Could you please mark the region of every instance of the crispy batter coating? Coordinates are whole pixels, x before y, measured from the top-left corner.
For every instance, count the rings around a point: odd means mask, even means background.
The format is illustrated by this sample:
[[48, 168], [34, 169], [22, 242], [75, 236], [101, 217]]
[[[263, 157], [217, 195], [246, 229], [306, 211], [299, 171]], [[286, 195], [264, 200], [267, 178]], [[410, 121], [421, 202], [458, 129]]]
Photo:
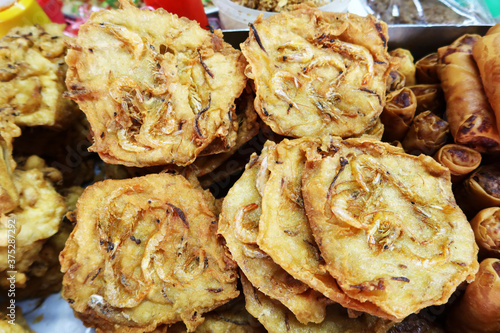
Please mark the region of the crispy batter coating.
[[65, 25], [52, 23], [43, 25], [16, 27], [0, 40], [0, 109], [8, 110], [16, 115], [15, 120], [16, 124], [24, 126], [36, 126], [43, 125], [61, 129], [70, 121], [77, 110], [75, 103], [63, 97], [63, 93], [66, 89], [64, 81], [67, 67], [64, 61], [67, 49], [65, 42], [68, 38], [63, 35]]
[[260, 217], [257, 242], [260, 248], [265, 252], [279, 265], [295, 278], [307, 284], [312, 288], [322, 293], [331, 300], [353, 310], [364, 311], [383, 317], [390, 318], [391, 316], [385, 313], [369, 302], [362, 303], [346, 295], [339, 287], [336, 281], [327, 271], [319, 249], [315, 242], [305, 211], [301, 190], [302, 172], [306, 161], [305, 152], [310, 149], [317, 149], [320, 145], [320, 141], [306, 138], [291, 140], [285, 140], [270, 148], [267, 155], [267, 167], [269, 175], [262, 198], [262, 213]]
[[208, 195], [180, 175], [163, 173], [122, 180], [106, 180], [87, 187], [77, 203], [76, 226], [59, 257], [64, 275], [62, 294], [85, 325], [96, 327], [98, 332], [150, 332], [161, 326], [183, 321], [191, 333], [203, 322], [202, 314], [223, 304], [237, 296], [235, 264], [225, 255], [225, 251], [217, 235], [217, 217], [211, 210]]
[[340, 333], [348, 332], [371, 333], [379, 333], [386, 332], [395, 323], [373, 316], [362, 314], [356, 318], [352, 318], [348, 315], [348, 311], [337, 304], [328, 305], [325, 319], [322, 323], [316, 324], [312, 323], [306, 324], [300, 323], [286, 307], [262, 293], [258, 289], [253, 287], [246, 277], [242, 275], [241, 279], [246, 302], [246, 307], [249, 312], [259, 320], [270, 333], [279, 333], [283, 332], [300, 333], [306, 333], [310, 332], [319, 333]]
[[304, 6], [297, 10], [274, 15], [266, 19], [258, 19], [251, 26], [249, 38], [240, 46], [249, 63], [245, 72], [248, 77], [254, 80], [256, 89], [256, 110], [264, 121], [277, 134], [294, 137], [313, 136], [329, 134], [347, 137], [361, 134], [374, 125], [383, 108], [385, 101], [386, 80], [389, 73], [389, 58], [386, 45], [388, 37], [386, 24], [376, 20], [373, 16], [363, 17], [346, 13], [330, 13]]
[[359, 300], [372, 302], [389, 314], [401, 319], [430, 305], [445, 303], [460, 283], [472, 280], [478, 268], [477, 255], [478, 250], [470, 224], [456, 203], [452, 192], [449, 171], [428, 156], [421, 155], [417, 157], [403, 153], [400, 149], [378, 141], [364, 139], [347, 139], [323, 151], [311, 150], [307, 157], [306, 167], [303, 176], [302, 192], [311, 228], [331, 276], [336, 278], [342, 290], [351, 297]]
[[100, 11], [92, 14], [89, 20], [81, 26], [77, 39], [71, 46], [66, 59], [69, 68], [66, 83], [69, 90], [67, 96], [76, 101], [87, 116], [93, 132], [94, 143], [90, 150], [97, 152], [105, 162], [138, 167], [169, 164], [188, 165], [199, 155], [213, 154], [229, 150], [235, 143], [238, 128], [233, 101], [240, 95], [247, 82], [243, 73], [246, 63], [240, 51], [236, 50], [222, 40], [221, 30], [210, 33], [195, 22], [180, 18], [161, 9], [154, 11], [138, 9], [126, 0], [122, 0], [122, 9]]
[[[251, 315], [245, 310], [245, 300], [243, 295], [240, 295], [239, 297], [210, 312], [205, 315], [205, 321], [196, 329], [195, 333], [262, 333], [266, 332], [263, 326]], [[185, 325], [181, 323], [178, 323], [168, 328], [168, 333], [185, 333], [186, 329]]]
[[320, 322], [324, 319], [326, 300], [321, 294], [313, 290], [301, 281], [295, 279], [276, 263], [272, 259], [268, 254], [261, 250], [257, 244], [257, 240], [259, 229], [259, 221], [262, 210], [261, 192], [265, 185], [268, 173], [266, 165], [267, 161], [267, 150], [273, 143], [267, 142], [260, 156], [253, 155], [243, 174], [230, 189], [223, 202], [222, 210], [219, 221], [219, 232], [224, 238], [233, 259], [237, 262], [239, 267], [255, 287], [270, 297], [279, 301], [286, 307], [292, 311], [300, 322]]
[[11, 230], [15, 230], [16, 237], [15, 250], [16, 286], [25, 287], [27, 278], [26, 274], [30, 267], [39, 257], [42, 248], [47, 239], [57, 233], [61, 221], [66, 209], [63, 197], [54, 190], [53, 181], [62, 179], [59, 171], [53, 168], [46, 167], [44, 161], [36, 156], [31, 156], [26, 160], [25, 164], [14, 171], [13, 178], [19, 197], [18, 206], [10, 213], [1, 215], [0, 266], [1, 285], [5, 287], [9, 284], [5, 277], [6, 271], [11, 270], [8, 259], [9, 241], [8, 235], [13, 235]]

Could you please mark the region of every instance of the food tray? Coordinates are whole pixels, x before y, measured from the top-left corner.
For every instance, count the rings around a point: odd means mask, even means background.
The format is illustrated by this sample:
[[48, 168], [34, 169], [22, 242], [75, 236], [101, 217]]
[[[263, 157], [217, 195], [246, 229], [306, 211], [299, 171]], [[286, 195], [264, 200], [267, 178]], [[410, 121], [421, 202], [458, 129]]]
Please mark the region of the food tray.
[[[436, 51], [438, 47], [449, 44], [462, 35], [468, 33], [472, 33], [484, 35], [490, 26], [481, 25], [473, 26], [434, 25], [430, 26], [418, 25], [395, 25], [389, 27], [389, 49], [400, 47], [406, 48], [410, 50], [416, 60], [432, 52]], [[90, 328], [86, 328], [80, 321], [73, 316], [73, 313], [67, 302], [63, 300], [59, 294], [54, 294], [45, 299], [30, 300], [16, 303], [20, 305], [27, 320], [33, 330], [39, 333], [67, 332], [78, 333], [89, 333], [96, 331]], [[239, 44], [243, 42], [248, 36], [248, 30], [226, 30], [224, 33], [224, 39], [235, 47], [239, 48]]]

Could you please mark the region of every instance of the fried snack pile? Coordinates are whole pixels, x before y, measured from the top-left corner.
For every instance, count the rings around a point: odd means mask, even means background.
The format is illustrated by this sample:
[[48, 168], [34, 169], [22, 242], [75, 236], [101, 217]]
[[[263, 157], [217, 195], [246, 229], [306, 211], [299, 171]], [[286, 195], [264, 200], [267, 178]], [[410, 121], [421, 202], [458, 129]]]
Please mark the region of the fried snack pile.
[[75, 104], [61, 95], [65, 90], [66, 65], [64, 59], [66, 53], [65, 36], [63, 35], [64, 25], [53, 23], [40, 26], [26, 26], [12, 29], [7, 35], [0, 40], [0, 109], [4, 112], [15, 114], [15, 123], [22, 126], [36, 126], [43, 125], [61, 129], [71, 120], [76, 111]]
[[43, 160], [36, 156], [30, 156], [23, 165], [14, 170], [12, 180], [17, 190], [18, 200], [17, 206], [10, 213], [2, 213], [0, 218], [2, 233], [0, 248], [1, 255], [0, 266], [1, 286], [5, 288], [9, 282], [6, 278], [6, 271], [12, 270], [8, 260], [9, 240], [8, 234], [14, 225], [16, 236], [15, 248], [16, 252], [15, 259], [16, 276], [15, 281], [17, 287], [26, 287], [27, 277], [33, 263], [39, 259], [40, 252], [47, 240], [58, 231], [63, 215], [66, 211], [66, 207], [63, 197], [55, 190], [53, 183], [61, 179], [61, 175], [58, 170], [46, 166]]
[[294, 289], [280, 290], [285, 286], [283, 282], [268, 277], [271, 269], [278, 273], [280, 268], [290, 275], [287, 281], [300, 281], [311, 289], [318, 291], [334, 302], [352, 310], [362, 311], [380, 317], [399, 321], [427, 306], [445, 303], [461, 282], [472, 280], [477, 269], [477, 248], [472, 230], [464, 215], [456, 204], [452, 193], [449, 171], [429, 157], [408, 155], [400, 149], [374, 139], [360, 138], [343, 140], [337, 136], [321, 140], [306, 138], [282, 141], [278, 144], [267, 143], [262, 155], [251, 160], [242, 176], [230, 190], [223, 203], [219, 227], [219, 232], [225, 237], [227, 247], [251, 285], [289, 309], [303, 325], [307, 323], [290, 300], [311, 292], [306, 288], [298, 289], [295, 295], [282, 296]]
[[217, 234], [217, 217], [211, 210], [215, 199], [182, 176], [163, 173], [122, 180], [106, 180], [87, 187], [77, 203], [76, 225], [60, 257], [64, 277], [62, 294], [75, 311], [75, 315], [87, 325], [97, 327], [97, 332], [150, 332], [161, 326], [183, 321], [191, 333], [203, 322], [203, 314], [238, 296], [235, 265], [227, 256]]
[[235, 145], [238, 127], [233, 103], [247, 84], [243, 72], [246, 63], [240, 52], [223, 41], [220, 30], [211, 33], [203, 29], [196, 23], [161, 10], [140, 10], [127, 1], [122, 1], [122, 9], [95, 12], [81, 28], [76, 41], [71, 44], [66, 60], [69, 67], [66, 82], [69, 91], [67, 96], [77, 102], [88, 118], [92, 129], [94, 143], [90, 150], [98, 153], [105, 162], [140, 167], [170, 164], [184, 166], [192, 163], [197, 156], [214, 154], [227, 151]]
[[249, 64], [245, 72], [248, 77], [254, 81], [256, 92], [256, 110], [263, 121], [277, 134], [294, 137], [319, 136], [328, 134], [346, 137], [359, 135], [375, 125], [385, 103], [386, 81], [389, 73], [390, 61], [387, 51], [388, 30], [386, 24], [376, 20], [373, 16], [363, 17], [346, 13], [328, 13], [302, 5], [298, 10], [278, 14], [264, 20], [258, 19], [251, 25], [249, 38], [240, 46]]

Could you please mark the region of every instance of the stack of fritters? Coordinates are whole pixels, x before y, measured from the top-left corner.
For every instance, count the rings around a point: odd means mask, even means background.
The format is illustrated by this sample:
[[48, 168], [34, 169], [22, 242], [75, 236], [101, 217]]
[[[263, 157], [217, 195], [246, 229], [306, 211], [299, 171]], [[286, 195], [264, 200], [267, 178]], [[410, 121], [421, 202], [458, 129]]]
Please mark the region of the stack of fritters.
[[[343, 139], [336, 137], [326, 137], [321, 139], [307, 139], [283, 140], [280, 144], [268, 143], [260, 157], [254, 156], [242, 176], [230, 190], [223, 203], [219, 228], [234, 259], [253, 286], [268, 296], [279, 301], [293, 313], [301, 323], [322, 322], [325, 313], [319, 318], [307, 317], [296, 309], [291, 297], [302, 299], [314, 292], [319, 293], [347, 308], [398, 321], [427, 306], [445, 303], [459, 284], [472, 278], [477, 270], [477, 248], [471, 228], [466, 218], [456, 204], [452, 193], [449, 171], [429, 157], [407, 155], [399, 148], [369, 138]], [[325, 306], [329, 301], [316, 296], [307, 308]], [[283, 289], [292, 295], [285, 295]]]

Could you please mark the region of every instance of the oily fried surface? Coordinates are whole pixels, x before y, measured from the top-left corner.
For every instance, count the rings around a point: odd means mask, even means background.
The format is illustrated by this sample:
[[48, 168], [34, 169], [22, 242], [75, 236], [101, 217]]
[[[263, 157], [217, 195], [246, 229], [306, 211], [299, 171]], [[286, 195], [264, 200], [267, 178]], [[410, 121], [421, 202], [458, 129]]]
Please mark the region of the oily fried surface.
[[169, 14], [163, 10], [140, 10], [124, 0], [122, 9], [96, 12], [80, 29], [77, 39], [71, 47], [65, 60], [69, 67], [66, 83], [69, 90], [68, 96], [76, 101], [87, 116], [93, 132], [94, 145], [90, 148], [99, 154], [105, 162], [130, 166], [147, 166], [169, 164], [186, 165], [192, 163], [198, 154], [212, 154], [228, 150], [235, 143], [238, 126], [235, 115], [234, 100], [239, 96], [246, 84], [243, 72], [245, 64], [242, 54], [223, 41], [221, 31], [210, 33], [195, 22]]
[[465, 280], [471, 280], [477, 269], [477, 248], [471, 228], [465, 216], [456, 204], [452, 193], [449, 171], [427, 156], [416, 157], [402, 153], [398, 148], [373, 140], [349, 139], [322, 152], [314, 151], [309, 152], [303, 178], [302, 192], [311, 227], [329, 271], [346, 294], [361, 301], [371, 301], [389, 314], [401, 319], [429, 305], [445, 303], [459, 284]]
[[164, 324], [172, 324], [182, 320], [190, 332], [203, 322], [202, 314], [211, 310], [237, 296], [235, 264], [227, 258], [216, 234], [217, 220], [207, 201], [206, 193], [195, 187], [184, 176], [162, 173], [121, 180], [106, 180], [87, 187], [77, 203], [77, 224], [60, 256], [61, 265], [64, 274], [62, 295], [70, 304], [79, 318], [88, 326], [93, 326], [102, 332], [149, 332]]
[[260, 156], [253, 155], [243, 174], [230, 189], [223, 202], [218, 231], [224, 238], [233, 259], [237, 262], [239, 267], [253, 285], [268, 296], [281, 302], [297, 316], [298, 320], [305, 323], [310, 322], [320, 322], [324, 319], [325, 299], [319, 293], [312, 290], [305, 284], [295, 279], [269, 257], [257, 244], [257, 240], [259, 229], [259, 220], [262, 210], [261, 191], [265, 185], [267, 174], [267, 149], [274, 144], [268, 142]]
[[306, 324], [301, 323], [294, 317], [292, 313], [281, 304], [267, 296], [251, 285], [246, 277], [243, 274], [241, 278], [245, 298], [247, 311], [258, 319], [262, 323], [269, 333], [278, 333], [285, 332], [300, 333], [313, 332], [318, 333], [357, 332], [364, 333], [375, 332], [379, 333], [386, 332], [393, 324], [392, 322], [365, 314], [360, 315], [356, 318], [350, 318], [346, 309], [337, 304], [332, 304], [327, 307], [326, 317], [323, 322], [316, 324], [312, 323]]
[[67, 67], [63, 60], [66, 54], [65, 37], [63, 33], [65, 25], [52, 23], [40, 26], [26, 26], [14, 28], [0, 40], [0, 109], [6, 109], [16, 115], [15, 120], [16, 124], [26, 126], [35, 126], [40, 125], [63, 128], [72, 117], [76, 110], [76, 105], [71, 101], [63, 97], [63, 93], [66, 89], [64, 81]]
[[298, 10], [273, 16], [264, 20], [259, 19], [251, 26], [249, 38], [241, 44], [241, 48], [249, 64], [245, 72], [248, 77], [254, 80], [256, 89], [256, 109], [263, 121], [271, 127], [273, 131], [281, 135], [296, 137], [311, 136], [329, 134], [347, 137], [361, 134], [373, 126], [382, 110], [385, 100], [386, 78], [389, 71], [389, 60], [386, 44], [388, 37], [386, 24], [378, 21], [372, 16], [362, 17], [346, 13], [328, 13], [302, 5]]
[[57, 193], [53, 185], [53, 181], [61, 177], [60, 173], [53, 168], [46, 167], [44, 161], [36, 156], [32, 156], [21, 166], [13, 172], [13, 179], [19, 198], [17, 207], [9, 213], [1, 216], [0, 261], [0, 268], [1, 284], [4, 288], [9, 286], [5, 276], [6, 272], [11, 270], [8, 254], [9, 248], [9, 235], [13, 236], [12, 232], [7, 230], [13, 230], [12, 226], [15, 225], [15, 255], [16, 285], [24, 288], [27, 278], [26, 274], [33, 263], [40, 258], [40, 252], [47, 239], [58, 232], [59, 226], [66, 209], [63, 197]]
[[[220, 307], [210, 312], [205, 315], [205, 321], [196, 329], [195, 333], [262, 333], [266, 332], [263, 326], [251, 315], [245, 310], [245, 300], [243, 295], [239, 295], [238, 298], [232, 300]], [[168, 333], [185, 333], [186, 329], [185, 325], [181, 323], [178, 323], [168, 328]]]
[[309, 149], [317, 149], [320, 145], [319, 140], [305, 139], [285, 140], [270, 148], [267, 155], [267, 167], [269, 175], [262, 198], [262, 213], [259, 221], [258, 236], [257, 242], [260, 248], [268, 254], [279, 265], [295, 278], [307, 284], [312, 288], [322, 293], [331, 300], [351, 309], [373, 313], [380, 316], [391, 317], [369, 302], [362, 303], [347, 296], [339, 287], [336, 281], [328, 272], [325, 267], [325, 263], [315, 242], [304, 207], [301, 191], [302, 172], [306, 161], [305, 152]]

